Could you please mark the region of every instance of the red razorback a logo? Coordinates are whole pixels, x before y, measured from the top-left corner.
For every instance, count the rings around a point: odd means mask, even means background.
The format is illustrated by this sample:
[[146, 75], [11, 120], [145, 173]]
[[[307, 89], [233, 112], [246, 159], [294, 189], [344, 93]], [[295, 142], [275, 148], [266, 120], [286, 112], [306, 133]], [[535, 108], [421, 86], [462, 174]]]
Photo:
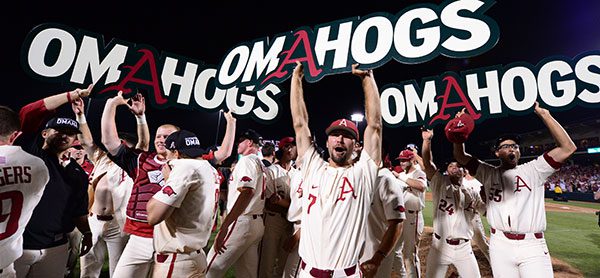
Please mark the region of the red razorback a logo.
[[242, 182], [248, 182], [252, 181], [252, 178], [251, 178], [247, 176], [243, 176], [241, 179]]
[[169, 196], [173, 195], [174, 193], [175, 195], [178, 193], [175, 193], [171, 186], [167, 186], [162, 189], [162, 191], [163, 193]]

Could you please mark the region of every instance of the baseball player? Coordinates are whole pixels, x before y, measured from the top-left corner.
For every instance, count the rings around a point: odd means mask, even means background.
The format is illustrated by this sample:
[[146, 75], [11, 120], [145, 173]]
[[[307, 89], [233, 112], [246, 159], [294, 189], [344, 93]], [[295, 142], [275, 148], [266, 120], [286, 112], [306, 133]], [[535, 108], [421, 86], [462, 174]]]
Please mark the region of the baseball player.
[[293, 223], [293, 231], [292, 236], [289, 237], [284, 244], [283, 248], [288, 254], [282, 278], [295, 278], [299, 272], [301, 263], [301, 260], [298, 253], [298, 249], [301, 232], [301, 211], [300, 202], [291, 202], [292, 198], [298, 200], [302, 197], [302, 189], [303, 179], [301, 171], [302, 160], [297, 160], [295, 164], [296, 170], [291, 177], [290, 182], [290, 205], [288, 210], [287, 218], [290, 223]]
[[426, 277], [445, 277], [449, 264], [454, 265], [461, 277], [481, 277], [478, 265], [470, 243], [473, 233], [469, 225], [471, 221], [473, 208], [483, 205], [481, 198], [472, 191], [464, 188], [462, 182], [464, 173], [456, 162], [449, 163], [446, 170], [447, 175], [442, 174], [433, 163], [432, 159], [431, 142], [433, 135], [433, 130], [422, 130], [423, 141], [422, 150], [424, 170], [431, 183], [434, 209], [433, 230], [432, 242], [427, 259], [426, 272]]
[[[29, 153], [41, 158], [48, 168], [49, 180], [38, 204], [35, 208], [23, 234], [23, 255], [15, 261], [14, 266], [17, 277], [60, 277], [64, 276], [69, 250], [69, 235], [76, 227], [82, 235], [80, 242], [82, 247], [78, 250], [80, 255], [86, 254], [92, 246], [91, 233], [87, 219], [88, 211], [88, 176], [78, 163], [73, 159], [63, 160], [65, 152], [77, 138], [79, 124], [74, 119], [62, 117], [56, 117], [49, 119], [43, 127], [43, 122], [50, 117], [63, 105], [89, 95], [93, 86], [83, 89], [76, 89], [72, 91], [53, 95], [33, 102], [22, 107], [20, 111], [20, 117], [22, 130], [25, 135], [19, 138], [20, 144]], [[41, 127], [41, 132], [34, 138], [27, 139], [27, 135], [33, 136]]]
[[207, 160], [193, 158], [202, 156], [206, 151], [200, 147], [200, 142], [195, 134], [185, 130], [172, 133], [165, 141], [169, 163], [162, 169], [167, 183], [156, 193], [148, 203], [148, 224], [154, 225], [154, 248], [156, 252], [152, 277], [204, 277], [206, 273], [206, 256], [202, 248], [208, 243], [212, 227], [218, 208], [218, 199], [220, 180], [218, 172]]
[[[472, 238], [474, 243], [479, 247], [489, 263], [489, 241], [486, 236], [484, 229], [483, 223], [481, 218], [481, 214], [485, 213], [485, 206], [480, 210], [473, 210], [473, 217], [471, 223], [471, 228], [474, 233]], [[473, 191], [475, 194], [480, 195], [481, 191], [483, 185], [479, 181], [469, 174], [468, 170], [464, 168], [464, 176], [462, 184], [465, 189]]]
[[47, 167], [41, 159], [26, 152], [19, 146], [13, 146], [14, 141], [21, 134], [18, 114], [6, 106], [0, 106], [0, 170], [0, 205], [0, 249], [3, 253], [0, 257], [0, 277], [16, 277], [13, 262], [23, 254], [23, 232], [32, 215], [34, 209], [40, 200], [49, 178], [49, 173]]
[[424, 223], [422, 211], [425, 206], [425, 192], [427, 187], [426, 176], [417, 163], [415, 153], [410, 150], [404, 150], [399, 153], [398, 159], [403, 169], [401, 173], [392, 172], [395, 176], [405, 184], [404, 191], [404, 206], [407, 212], [403, 227], [401, 236], [395, 249], [395, 256], [393, 266], [395, 272], [402, 276], [406, 275], [409, 277], [421, 277], [421, 271], [418, 253], [420, 238], [424, 228]]
[[[490, 225], [491, 234], [490, 243], [490, 261], [494, 277], [553, 277], [552, 263], [544, 237], [544, 231], [546, 227], [544, 200], [544, 182], [551, 175], [575, 152], [576, 146], [561, 125], [555, 120], [547, 109], [541, 108], [536, 101], [534, 111], [546, 126], [556, 143], [556, 147], [533, 160], [523, 164], [518, 164], [520, 153], [518, 139], [513, 136], [500, 137], [496, 140], [495, 149], [495, 154], [500, 160], [500, 166], [493, 166], [479, 160], [464, 152], [464, 141], [454, 141], [454, 157], [470, 171], [484, 186], [487, 199], [487, 218]], [[461, 120], [469, 115], [461, 111], [454, 120]]]
[[[90, 187], [88, 192], [90, 201], [90, 214], [88, 220], [92, 234], [93, 245], [89, 253], [80, 258], [80, 277], [99, 277], [107, 254], [109, 262], [109, 275], [112, 275], [120, 258], [129, 236], [122, 232], [125, 220], [126, 198], [130, 196], [133, 180], [116, 164], [109, 159], [106, 152], [95, 144], [85, 116], [85, 106], [83, 101], [79, 99], [72, 102], [72, 108], [80, 125], [80, 133], [78, 138], [83, 148], [93, 162], [95, 166], [90, 175]], [[125, 136], [120, 136], [128, 147], [147, 151], [150, 140], [148, 126], [145, 120], [145, 107], [144, 98], [140, 93], [132, 98], [131, 109], [137, 120], [138, 126], [138, 140], [137, 145]]]
[[237, 163], [231, 175], [227, 200], [228, 213], [223, 221], [220, 229], [208, 254], [208, 268], [207, 277], [223, 277], [230, 266], [234, 267], [236, 275], [243, 277], [256, 277], [258, 273], [259, 257], [258, 249], [264, 232], [263, 215], [266, 196], [265, 192], [267, 169], [257, 155], [262, 138], [256, 131], [249, 129], [240, 136], [237, 150], [242, 156]]
[[[124, 230], [130, 237], [115, 269], [114, 276], [119, 277], [146, 277], [154, 260], [153, 256], [154, 250], [152, 241], [154, 228], [148, 224], [146, 206], [151, 197], [163, 187], [164, 179], [161, 170], [166, 161], [165, 139], [180, 128], [170, 124], [165, 124], [158, 127], [154, 139], [155, 152], [149, 152], [132, 149], [122, 144], [117, 132], [115, 120], [116, 108], [122, 104], [132, 109], [131, 105], [123, 97], [121, 91], [116, 96], [107, 100], [102, 117], [102, 142], [110, 154], [109, 158], [127, 172], [130, 177], [135, 181], [129, 199], [126, 212], [127, 217], [124, 226]], [[206, 157], [217, 163], [225, 159], [230, 155], [234, 137], [231, 131], [235, 132], [235, 122], [230, 111], [225, 114], [227, 121], [227, 128], [222, 147], [214, 153], [209, 153]]]
[[337, 119], [326, 129], [329, 158], [327, 162], [322, 159], [312, 143], [302, 85], [303, 67], [298, 61], [291, 80], [291, 94], [290, 99], [293, 124], [299, 157], [302, 161], [301, 173], [303, 177], [302, 198], [292, 198], [292, 203], [300, 201], [300, 205], [291, 205], [291, 207], [300, 208], [302, 229], [299, 246], [301, 260], [299, 277], [362, 277], [358, 262], [366, 239], [366, 226], [381, 157], [381, 139], [382, 125], [379, 93], [371, 70], [360, 70], [356, 64], [352, 66], [352, 73], [360, 77], [364, 92], [367, 123], [364, 133], [364, 148], [358, 162], [353, 164], [351, 159], [354, 146], [359, 137], [359, 133], [355, 124], [348, 119]]
[[278, 144], [278, 149], [275, 153], [277, 162], [268, 167], [271, 179], [266, 188], [266, 194], [269, 198], [265, 203], [265, 230], [262, 241], [261, 248], [261, 256], [259, 272], [259, 277], [282, 277], [288, 254], [284, 249], [285, 242], [293, 235], [293, 224], [287, 220], [287, 213], [290, 202], [290, 182], [292, 177], [297, 171], [292, 165], [293, 161], [297, 159], [297, 152], [294, 137], [283, 137]]
[[[381, 167], [378, 173], [376, 190], [371, 205], [371, 211], [369, 215], [367, 230], [368, 230], [365, 248], [360, 260], [362, 263], [361, 268], [366, 277], [391, 277], [393, 262], [393, 256], [386, 256], [396, 246], [402, 232], [402, 221], [406, 219], [402, 189], [406, 186], [392, 174], [388, 168]], [[387, 157], [386, 150], [381, 157]], [[372, 272], [371, 269], [376, 269], [376, 272]]]

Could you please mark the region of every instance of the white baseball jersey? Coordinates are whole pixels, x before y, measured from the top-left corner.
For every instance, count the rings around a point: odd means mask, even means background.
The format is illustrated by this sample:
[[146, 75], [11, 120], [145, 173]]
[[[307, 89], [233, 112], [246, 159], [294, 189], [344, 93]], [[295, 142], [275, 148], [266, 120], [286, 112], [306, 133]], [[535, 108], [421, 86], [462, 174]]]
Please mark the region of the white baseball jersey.
[[3, 253], [0, 257], [0, 270], [10, 265], [23, 254], [23, 232], [43, 194], [46, 185], [49, 179], [49, 175], [48, 170], [43, 160], [28, 153], [22, 150], [20, 146], [4, 145], [0, 147], [0, 249]]
[[254, 215], [263, 214], [265, 203], [266, 193], [267, 173], [267, 169], [263, 164], [260, 158], [255, 154], [250, 154], [240, 158], [231, 175], [228, 190], [227, 210], [231, 211], [240, 193], [240, 188], [250, 188], [254, 189], [254, 194], [249, 204], [241, 215]]
[[168, 218], [154, 227], [154, 246], [156, 251], [162, 253], [190, 253], [201, 249], [207, 245], [218, 207], [218, 197], [220, 182], [219, 175], [216, 169], [206, 160], [188, 159], [177, 159], [170, 162], [173, 168], [163, 188], [155, 194], [152, 198], [176, 208]]
[[475, 177], [484, 184], [487, 198], [487, 218], [491, 227], [505, 232], [526, 233], [543, 232], [546, 228], [546, 217], [544, 203], [544, 181], [559, 168], [560, 164], [556, 162], [545, 153], [536, 159], [508, 170], [504, 170], [483, 162], [478, 167]]
[[[301, 171], [303, 176], [302, 195], [300, 199], [302, 214], [301, 218], [302, 228], [299, 250], [300, 257], [310, 266], [320, 269], [344, 269], [357, 264], [366, 239], [366, 225], [378, 171], [378, 167], [364, 150], [358, 162], [349, 167], [332, 167], [320, 157], [312, 145], [302, 157]], [[298, 201], [296, 197], [291, 202]]]
[[[302, 206], [301, 199], [303, 195], [303, 174], [299, 168], [292, 176], [290, 182], [290, 197], [291, 201], [287, 216], [288, 220], [293, 223], [297, 223], [301, 222], [302, 212]], [[296, 224], [293, 226], [295, 227], [294, 232], [298, 231], [296, 228]]]
[[273, 193], [277, 193], [284, 199], [290, 199], [290, 184], [292, 176], [299, 171], [292, 167], [288, 170], [285, 169], [278, 164], [273, 164], [267, 168], [270, 172], [271, 182], [267, 185], [266, 190], [266, 198], [270, 197]]
[[402, 219], [406, 219], [405, 212], [401, 181], [396, 178], [388, 168], [381, 168], [378, 173], [375, 191], [371, 205], [371, 211], [368, 218], [367, 235], [367, 239], [364, 253], [361, 257], [361, 262], [371, 259], [377, 250], [386, 231], [388, 226], [387, 220]]
[[405, 189], [404, 195], [405, 209], [413, 211], [418, 211], [422, 210], [425, 206], [425, 193], [427, 187], [427, 183], [426, 174], [421, 170], [415, 166], [412, 166], [416, 168], [411, 172], [407, 174], [405, 171], [399, 173], [401, 180], [405, 178], [409, 178], [414, 179], [421, 182], [425, 188], [424, 193], [409, 187]]
[[460, 186], [451, 184], [449, 177], [442, 174], [437, 170], [431, 181], [433, 200], [434, 215], [433, 224], [434, 232], [441, 236], [442, 239], [472, 239], [473, 233], [470, 224], [472, 217], [472, 212], [466, 213], [466, 210], [474, 206], [472, 202], [481, 202], [479, 196], [470, 190], [461, 190]]

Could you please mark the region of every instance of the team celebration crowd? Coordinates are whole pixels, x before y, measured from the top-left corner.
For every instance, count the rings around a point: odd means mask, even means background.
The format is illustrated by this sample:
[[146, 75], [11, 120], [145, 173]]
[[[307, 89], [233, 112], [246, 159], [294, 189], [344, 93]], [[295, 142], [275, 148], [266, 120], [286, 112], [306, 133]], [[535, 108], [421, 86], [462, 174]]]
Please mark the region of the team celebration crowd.
[[[62, 277], [73, 274], [78, 261], [80, 277], [99, 277], [107, 258], [111, 277], [223, 277], [231, 267], [237, 277], [391, 277], [392, 271], [401, 277], [445, 277], [449, 266], [453, 264], [461, 277], [481, 277], [471, 243], [477, 244], [491, 265], [494, 277], [553, 277], [553, 268], [544, 236], [546, 225], [544, 202], [545, 185], [563, 181], [573, 190], [595, 191], [592, 181], [598, 186], [598, 176], [590, 168], [570, 166], [565, 177], [557, 172], [576, 149], [570, 137], [548, 111], [536, 103], [533, 112], [544, 124], [555, 142], [553, 147], [529, 162], [520, 163], [519, 138], [511, 135], [499, 135], [493, 146], [500, 165], [491, 165], [469, 154], [465, 143], [473, 130], [474, 120], [463, 109], [439, 132], [422, 128], [420, 145], [391, 154], [384, 138], [379, 93], [373, 71], [360, 69], [354, 64], [351, 72], [360, 80], [364, 95], [356, 95], [357, 100], [364, 99], [366, 126], [362, 135], [353, 121], [342, 118], [333, 120], [326, 130], [327, 140], [321, 147], [313, 141], [304, 96], [302, 64], [298, 61], [291, 78], [290, 109], [294, 134], [284, 134], [273, 144], [264, 144], [260, 133], [251, 129], [238, 130], [233, 111], [225, 112], [226, 131], [218, 149], [203, 146], [195, 133], [178, 127], [176, 123], [162, 123], [151, 135], [146, 118], [145, 98], [139, 94], [124, 96], [121, 92], [107, 100], [102, 112], [100, 134], [93, 136], [86, 119], [84, 99], [92, 92], [93, 86], [53, 95], [33, 102], [15, 111], [4, 105], [0, 109], [0, 277]], [[433, 234], [426, 263], [419, 260], [419, 246], [424, 227], [425, 191], [431, 191], [433, 199]], [[137, 121], [136, 135], [117, 130], [117, 107], [126, 107]], [[435, 161], [431, 144], [443, 144], [453, 150], [454, 161]], [[64, 105], [72, 106], [73, 117], [56, 117], [55, 110]], [[230, 168], [223, 170], [222, 163], [231, 156], [235, 147], [239, 157]], [[485, 236], [481, 215], [486, 215], [490, 228], [490, 239]]]

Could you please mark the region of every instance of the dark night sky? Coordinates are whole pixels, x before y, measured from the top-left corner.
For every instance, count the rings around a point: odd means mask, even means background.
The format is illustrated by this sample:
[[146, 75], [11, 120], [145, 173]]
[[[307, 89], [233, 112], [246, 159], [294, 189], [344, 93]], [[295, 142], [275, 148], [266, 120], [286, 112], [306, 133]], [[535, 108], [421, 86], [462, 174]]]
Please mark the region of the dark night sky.
[[[17, 110], [23, 105], [57, 92], [73, 89], [72, 85], [43, 82], [28, 76], [20, 65], [19, 57], [22, 43], [28, 32], [38, 24], [54, 22], [104, 35], [106, 42], [115, 37], [130, 42], [150, 45], [156, 49], [217, 65], [230, 48], [240, 43], [293, 30], [302, 26], [312, 27], [319, 24], [355, 16], [364, 16], [374, 12], [386, 12], [394, 14], [411, 5], [417, 1], [360, 1], [360, 5], [350, 1], [295, 1], [291, 2], [271, 1], [200, 1], [195, 4], [168, 1], [156, 6], [147, 1], [136, 4], [132, 1], [54, 2], [47, 1], [42, 4], [29, 3], [14, 10], [4, 10], [11, 15], [3, 16], [4, 91], [1, 103]], [[500, 40], [496, 46], [482, 55], [472, 58], [460, 67], [459, 71], [521, 61], [535, 64], [549, 56], [561, 55], [572, 57], [584, 52], [600, 49], [600, 2], [594, 1], [576, 0], [572, 1], [544, 1], [543, 6], [525, 1], [498, 1], [485, 14], [497, 21], [500, 31]], [[304, 83], [311, 127], [321, 145], [325, 137], [324, 129], [333, 120], [363, 110], [362, 93], [358, 79], [350, 74], [323, 77], [318, 83]], [[149, 107], [147, 113], [152, 135], [159, 124], [172, 122], [197, 133], [204, 145], [214, 145], [218, 113], [194, 112], [173, 108], [167, 111]], [[448, 66], [462, 63], [454, 59], [439, 57], [423, 64], [407, 65], [392, 61], [374, 70], [379, 86], [439, 75], [448, 70]], [[543, 128], [541, 121], [532, 114], [522, 116], [488, 120], [478, 125], [468, 143], [494, 138], [498, 132], [523, 132]], [[275, 139], [293, 134], [289, 112], [289, 81], [279, 84], [285, 91], [278, 120], [268, 125], [260, 124], [249, 118], [238, 120], [238, 131], [253, 127], [266, 138]], [[409, 142], [420, 144], [420, 134], [415, 127], [386, 128], [383, 135], [391, 142], [394, 155]], [[579, 108], [566, 112], [553, 113], [560, 122], [569, 123], [598, 114], [597, 110]], [[99, 126], [99, 121], [104, 102], [92, 99], [88, 119], [93, 129]], [[435, 156], [449, 155], [450, 146], [443, 138], [441, 127], [437, 126]], [[118, 123], [123, 130], [135, 126], [134, 118], [126, 113], [117, 115], [124, 121]], [[223, 136], [224, 126], [222, 122], [219, 136]], [[423, 1], [437, 4], [441, 1]], [[71, 112], [66, 109], [61, 113]]]

